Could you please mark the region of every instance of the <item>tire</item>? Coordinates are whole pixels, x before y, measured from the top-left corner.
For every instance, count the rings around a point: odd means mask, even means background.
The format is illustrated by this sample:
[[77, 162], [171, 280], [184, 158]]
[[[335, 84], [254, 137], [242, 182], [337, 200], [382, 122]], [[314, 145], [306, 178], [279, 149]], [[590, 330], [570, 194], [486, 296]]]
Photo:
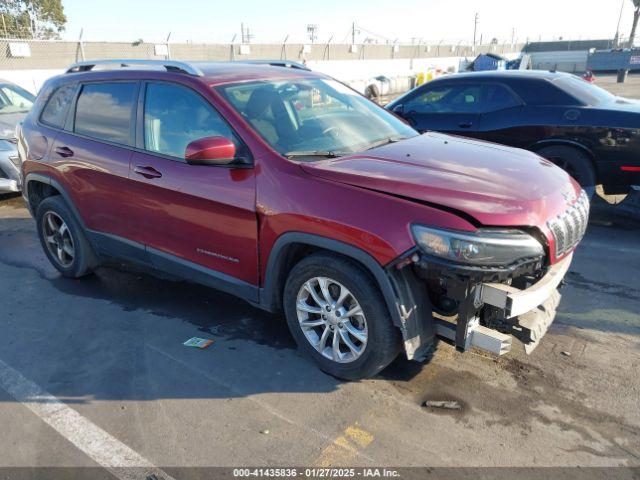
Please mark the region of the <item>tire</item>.
[[584, 152], [569, 146], [557, 145], [543, 148], [536, 153], [552, 162], [564, 170], [576, 180], [591, 198], [595, 192], [596, 177], [591, 158]]
[[[91, 273], [98, 263], [96, 255], [88, 241], [79, 223], [61, 196], [55, 195], [44, 199], [38, 206], [36, 210], [36, 218], [38, 234], [42, 247], [50, 262], [63, 276], [71, 278], [78, 278]], [[53, 227], [50, 220], [58, 227], [57, 236]], [[62, 250], [62, 258], [60, 254], [58, 249]], [[66, 229], [62, 229], [62, 225], [66, 225]], [[71, 256], [68, 252], [72, 252]]]
[[[400, 350], [400, 338], [399, 331], [392, 323], [389, 312], [380, 292], [372, 278], [356, 263], [340, 256], [328, 253], [318, 253], [305, 258], [293, 267], [286, 281], [283, 296], [283, 306], [288, 326], [299, 348], [317, 364], [321, 370], [335, 377], [348, 380], [357, 380], [371, 377], [379, 372], [395, 359]], [[328, 312], [323, 324], [304, 331], [299, 316], [308, 315], [307, 321], [319, 323], [323, 321], [319, 313], [300, 312], [298, 308], [300, 296], [306, 296], [306, 308], [317, 308], [318, 304], [314, 300], [309, 290], [305, 289], [305, 284], [312, 286], [320, 300], [324, 301], [320, 284], [314, 279], [327, 278], [328, 288], [333, 299], [338, 299], [343, 287], [350, 292], [350, 296], [345, 297], [341, 307]], [[321, 351], [319, 345], [314, 346], [309, 337], [320, 342], [325, 331], [329, 331], [326, 343], [328, 347]], [[333, 339], [338, 336], [338, 351], [344, 355], [341, 362], [336, 360]], [[347, 318], [346, 313], [357, 310], [358, 303], [363, 314], [356, 314]], [[343, 340], [343, 335], [358, 349], [354, 350]], [[360, 337], [366, 337], [366, 342], [362, 342]], [[329, 359], [326, 355], [334, 356]]]

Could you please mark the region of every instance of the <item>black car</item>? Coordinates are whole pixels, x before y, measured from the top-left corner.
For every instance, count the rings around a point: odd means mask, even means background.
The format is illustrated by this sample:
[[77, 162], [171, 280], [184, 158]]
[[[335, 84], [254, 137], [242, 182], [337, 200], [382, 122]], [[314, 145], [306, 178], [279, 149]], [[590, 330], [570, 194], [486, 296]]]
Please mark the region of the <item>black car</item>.
[[390, 103], [387, 108], [404, 118], [419, 131], [433, 130], [472, 137], [534, 151], [565, 169], [587, 190], [593, 191], [595, 185], [602, 184], [606, 193], [625, 193], [631, 185], [640, 184], [640, 102], [618, 97], [571, 74], [540, 71], [492, 71], [488, 72], [471, 72], [445, 76], [418, 87]]

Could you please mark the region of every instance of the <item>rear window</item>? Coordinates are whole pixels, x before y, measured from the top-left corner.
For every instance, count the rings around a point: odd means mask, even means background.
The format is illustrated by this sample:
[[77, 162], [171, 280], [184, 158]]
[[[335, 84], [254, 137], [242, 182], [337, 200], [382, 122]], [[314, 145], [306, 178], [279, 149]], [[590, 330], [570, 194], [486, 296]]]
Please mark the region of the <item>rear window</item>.
[[124, 145], [131, 145], [131, 119], [136, 87], [135, 83], [117, 82], [119, 83], [100, 83], [84, 85], [77, 101], [74, 128], [74, 132], [98, 139]]
[[63, 127], [68, 109], [73, 99], [75, 89], [75, 85], [64, 85], [66, 86], [59, 87], [50, 97], [41, 115], [41, 121], [46, 124], [54, 127], [61, 128]]
[[615, 100], [615, 96], [603, 89], [597, 86], [587, 82], [580, 78], [573, 76], [565, 76], [555, 79], [553, 83], [560, 88], [583, 103], [589, 105], [596, 105], [609, 102]]

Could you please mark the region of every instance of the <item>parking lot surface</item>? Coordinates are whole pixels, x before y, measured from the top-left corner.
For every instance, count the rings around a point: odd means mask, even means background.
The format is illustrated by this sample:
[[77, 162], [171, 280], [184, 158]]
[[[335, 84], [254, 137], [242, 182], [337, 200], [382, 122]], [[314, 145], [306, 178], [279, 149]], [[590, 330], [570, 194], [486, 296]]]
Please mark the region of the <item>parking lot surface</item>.
[[[197, 285], [155, 277], [126, 265], [113, 264], [80, 281], [62, 278], [47, 261], [37, 240], [34, 223], [20, 198], [0, 199], [0, 416], [0, 466], [93, 466], [104, 451], [157, 466], [315, 465], [388, 466], [608, 466], [640, 465], [640, 376], [640, 306], [638, 225], [612, 215], [614, 207], [601, 203], [595, 207], [587, 235], [575, 255], [557, 319], [537, 350], [529, 357], [520, 348], [500, 359], [472, 352], [460, 355], [451, 345], [440, 341], [434, 358], [423, 364], [399, 359], [375, 379], [354, 383], [342, 382], [324, 374], [298, 353], [281, 317], [269, 315], [227, 295]], [[457, 400], [462, 410], [428, 410], [420, 405], [426, 400]], [[183, 341], [195, 336], [216, 340], [204, 351], [183, 346]]]

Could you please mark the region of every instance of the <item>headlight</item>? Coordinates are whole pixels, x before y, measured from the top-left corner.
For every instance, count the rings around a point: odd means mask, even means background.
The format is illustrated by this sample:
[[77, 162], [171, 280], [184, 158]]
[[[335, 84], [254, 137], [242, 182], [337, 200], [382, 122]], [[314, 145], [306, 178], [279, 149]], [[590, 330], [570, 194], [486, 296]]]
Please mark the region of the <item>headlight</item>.
[[458, 263], [481, 266], [494, 266], [509, 265], [522, 259], [539, 257], [543, 256], [544, 252], [542, 245], [533, 237], [519, 230], [479, 230], [474, 233], [441, 230], [417, 225], [413, 225], [412, 230], [415, 241], [425, 253], [453, 261]]

